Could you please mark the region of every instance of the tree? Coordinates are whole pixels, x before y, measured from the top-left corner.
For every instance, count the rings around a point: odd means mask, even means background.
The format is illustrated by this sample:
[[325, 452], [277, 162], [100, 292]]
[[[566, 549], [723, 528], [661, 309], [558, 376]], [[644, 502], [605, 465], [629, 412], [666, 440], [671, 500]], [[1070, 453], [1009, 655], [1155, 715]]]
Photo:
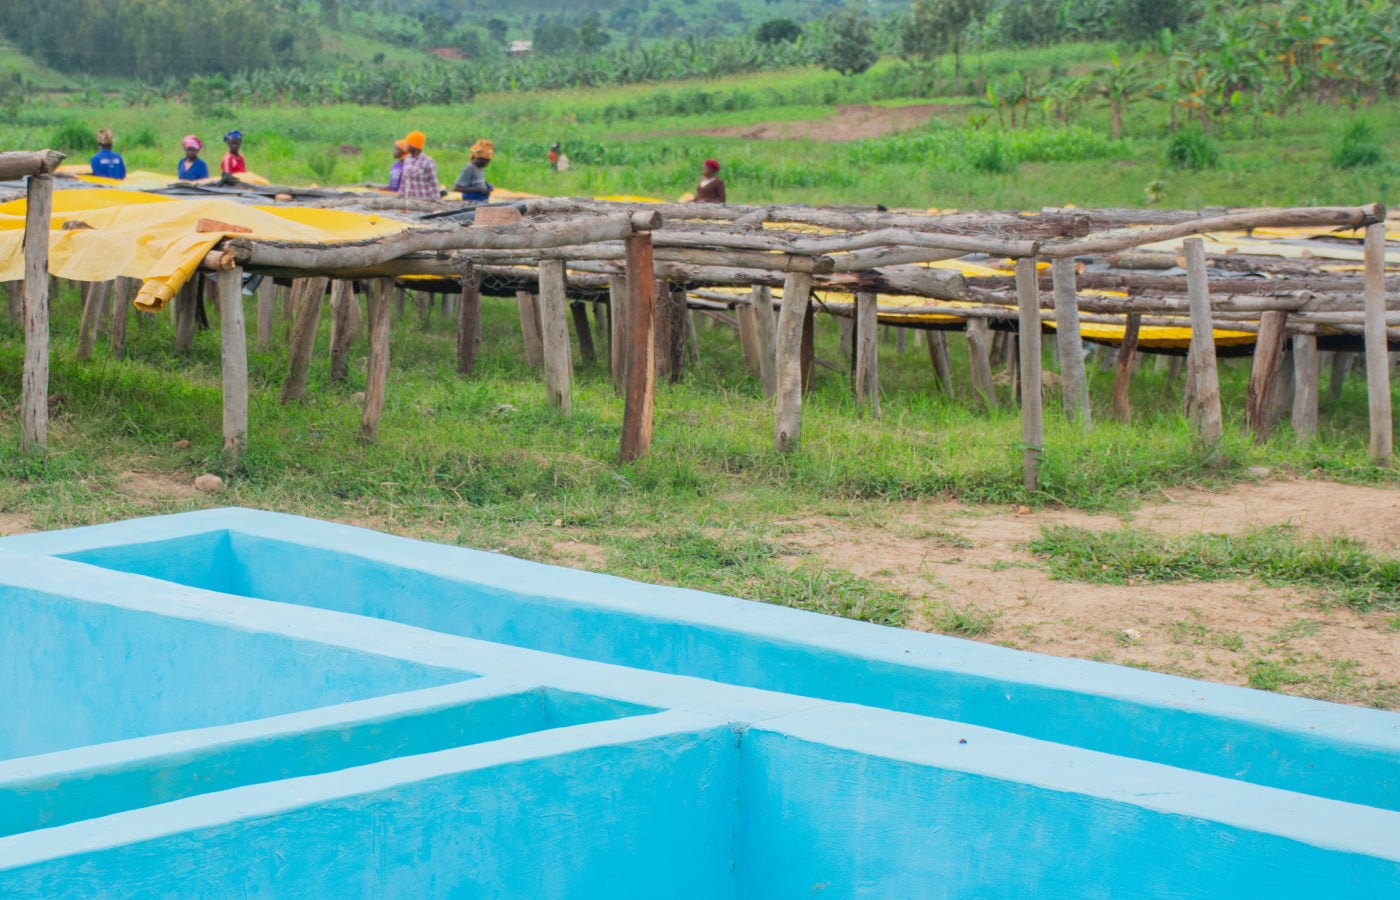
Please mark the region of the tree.
[[790, 18], [772, 18], [759, 25], [754, 34], [755, 40], [765, 44], [776, 44], [782, 42], [794, 42], [802, 35], [802, 27]]
[[828, 19], [830, 38], [824, 50], [824, 67], [848, 76], [852, 76], [865, 72], [878, 60], [878, 52], [875, 47], [873, 19], [858, 6], [853, 6], [844, 12], [830, 15]]
[[580, 24], [578, 31], [578, 44], [586, 54], [602, 48], [609, 44], [611, 40], [611, 35], [604, 31], [597, 13], [589, 13]]
[[1118, 140], [1121, 136], [1124, 114], [1130, 102], [1142, 93], [1143, 85], [1140, 76], [1140, 62], [1135, 60], [1122, 64], [1115, 51], [1110, 51], [1111, 63], [1097, 67], [1094, 85], [1095, 92], [1109, 103], [1111, 118], [1111, 140]]
[[974, 22], [980, 22], [987, 14], [991, 0], [916, 0], [901, 32], [901, 42], [907, 53], [913, 46], [926, 60], [951, 44], [955, 57], [954, 93], [961, 93], [963, 71], [962, 58], [963, 39], [968, 26]]
[[322, 17], [325, 23], [328, 27], [335, 28], [339, 28], [339, 13], [340, 9], [338, 0], [321, 0], [321, 4]]
[[533, 50], [538, 53], [549, 54], [557, 54], [569, 51], [577, 47], [579, 43], [579, 35], [575, 30], [561, 23], [551, 23], [538, 26], [533, 31]]
[[494, 16], [485, 23], [485, 27], [492, 38], [498, 45], [505, 43], [509, 28], [508, 23], [502, 19]]

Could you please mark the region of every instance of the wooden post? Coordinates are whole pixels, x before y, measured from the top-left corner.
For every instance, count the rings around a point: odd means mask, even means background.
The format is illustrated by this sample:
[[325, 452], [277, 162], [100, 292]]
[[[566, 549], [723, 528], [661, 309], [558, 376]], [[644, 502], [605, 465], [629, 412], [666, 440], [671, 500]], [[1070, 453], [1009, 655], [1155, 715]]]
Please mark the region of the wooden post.
[[582, 361], [587, 364], [595, 364], [597, 356], [592, 337], [586, 306], [582, 301], [569, 303], [569, 308], [579, 346]]
[[[1137, 355], [1138, 338], [1141, 320], [1141, 314], [1129, 313], [1126, 318], [1124, 337], [1118, 354], [1113, 393], [1113, 414], [1116, 420], [1126, 422], [1130, 420], [1131, 414], [1129, 389], [1134, 367], [1132, 362]], [[1083, 354], [1078, 354], [1082, 367]], [[1057, 259], [1055, 263], [1062, 262]]]
[[124, 358], [126, 337], [132, 301], [140, 286], [140, 280], [126, 277], [118, 277], [114, 282], [112, 297], [112, 309], [111, 328], [109, 334], [109, 348], [114, 358]]
[[323, 276], [296, 280], [294, 288], [298, 310], [289, 348], [289, 371], [280, 400], [284, 405], [302, 399], [307, 381], [312, 353], [321, 315], [328, 279]]
[[[619, 342], [625, 352], [626, 361], [625, 370], [626, 382], [623, 423], [620, 447], [620, 458], [623, 463], [637, 461], [646, 456], [651, 442], [654, 404], [654, 293], [654, 265], [651, 232], [635, 232], [625, 240], [625, 259], [627, 298], [624, 318], [627, 328], [625, 340]], [[612, 299], [619, 299], [615, 292]]]
[[282, 316], [284, 323], [284, 340], [289, 341], [296, 316], [299, 311], [298, 304], [299, 287], [297, 280], [293, 280], [291, 284], [282, 288]]
[[542, 342], [547, 398], [549, 404], [558, 408], [567, 416], [571, 414], [571, 395], [572, 363], [566, 311], [567, 296], [565, 261], [555, 259], [544, 259], [539, 262], [540, 309], [542, 330]]
[[1021, 258], [1016, 260], [1016, 278], [1019, 312], [1019, 358], [1023, 431], [1023, 483], [1026, 491], [1031, 494], [1038, 490], [1040, 461], [1043, 451], [1043, 432], [1041, 386], [1041, 329], [1036, 262], [1034, 258]]
[[1299, 443], [1306, 444], [1316, 435], [1317, 425], [1320, 372], [1316, 336], [1311, 334], [1293, 336], [1293, 345], [1295, 369], [1295, 387], [1293, 399], [1292, 417], [1295, 433]]
[[777, 334], [772, 307], [771, 290], [765, 285], [753, 285], [751, 296], [756, 319], [759, 357], [760, 378], [765, 399], [773, 399], [777, 389]]
[[612, 337], [610, 318], [610, 309], [607, 303], [596, 299], [592, 304], [594, 321], [598, 330], [599, 340], [603, 347], [603, 355], [611, 373], [613, 362]]
[[895, 326], [894, 330], [895, 334], [896, 353], [901, 355], [907, 351], [907, 329], [901, 326]]
[[867, 409], [871, 415], [878, 416], [880, 412], [878, 373], [878, 326], [877, 313], [878, 295], [871, 293], [856, 293], [855, 298], [854, 325], [854, 363], [853, 392], [858, 409]]
[[1339, 352], [1329, 354], [1332, 358], [1327, 397], [1327, 403], [1329, 407], [1334, 406], [1340, 399], [1348, 375], [1354, 363], [1356, 354], [1352, 352]]
[[1246, 398], [1246, 421], [1255, 438], [1256, 445], [1267, 441], [1272, 423], [1270, 419], [1268, 406], [1273, 394], [1278, 367], [1284, 344], [1287, 311], [1271, 310], [1261, 313]]
[[394, 302], [393, 319], [394, 323], [400, 321], [404, 318], [407, 299], [407, 292], [404, 288], [395, 286], [393, 290]]
[[175, 298], [174, 318], [175, 322], [174, 337], [174, 346], [177, 351], [185, 351], [191, 348], [196, 325], [196, 317], [198, 278], [197, 272], [180, 289]]
[[8, 319], [11, 325], [22, 325], [23, 313], [23, 281], [10, 281], [5, 283], [8, 311]]
[[352, 282], [343, 280], [334, 280], [331, 286], [330, 381], [335, 382], [345, 381], [348, 373], [348, 358], [351, 333], [349, 307], [355, 301]]
[[1219, 442], [1223, 433], [1223, 425], [1208, 283], [1202, 239], [1189, 237], [1184, 243], [1192, 335], [1192, 365], [1186, 376], [1193, 386], [1190, 416], [1201, 442], [1208, 448], [1214, 448]]
[[928, 330], [924, 332], [931, 364], [939, 386], [944, 394], [951, 397], [953, 393], [953, 388], [951, 378], [951, 363], [946, 332], [939, 330]]
[[755, 377], [760, 377], [760, 369], [757, 332], [757, 317], [752, 304], [740, 304], [735, 306], [735, 317], [737, 322], [742, 354], [747, 370]]
[[431, 295], [425, 291], [414, 291], [414, 297], [420, 330], [421, 329], [426, 329], [429, 323], [431, 313], [433, 305]]
[[789, 272], [785, 277], [782, 302], [776, 336], [776, 377], [774, 432], [774, 447], [781, 452], [793, 452], [800, 444], [802, 392], [802, 350], [803, 328], [808, 312], [812, 276], [808, 273]]
[[654, 343], [653, 358], [657, 379], [669, 379], [672, 372], [672, 330], [680, 323], [673, 323], [672, 317], [673, 305], [670, 282], [658, 278], [654, 287]]
[[1275, 377], [1273, 389], [1266, 401], [1266, 414], [1268, 418], [1270, 432], [1278, 423], [1286, 411], [1290, 412], [1295, 398], [1296, 384], [1295, 362], [1291, 343], [1285, 334], [1283, 341], [1283, 349]]
[[109, 298], [110, 282], [93, 282], [84, 285], [83, 290], [84, 300], [77, 347], [76, 357], [81, 360], [90, 359], [94, 351], [103, 309]]
[[625, 390], [627, 382], [627, 366], [630, 351], [628, 345], [631, 333], [627, 318], [629, 313], [628, 298], [628, 284], [625, 276], [609, 276], [609, 297], [610, 349], [611, 371], [615, 394], [621, 395]]
[[839, 347], [843, 361], [854, 369], [854, 342], [855, 322], [854, 315], [849, 318], [839, 318]]
[[461, 294], [456, 308], [457, 320], [457, 341], [456, 346], [457, 370], [460, 375], [470, 375], [473, 371], [482, 329], [482, 301], [479, 284], [479, 279], [475, 271], [469, 266], [461, 275]]
[[245, 316], [242, 298], [242, 270], [238, 268], [218, 271], [216, 287], [221, 318], [220, 332], [223, 393], [223, 454], [226, 465], [234, 466], [247, 443], [249, 404]]
[[1388, 359], [1387, 352], [1385, 277], [1386, 224], [1382, 222], [1367, 226], [1365, 237], [1364, 266], [1364, 338], [1370, 429], [1370, 454], [1373, 461], [1388, 466], [1393, 449], [1393, 432]]
[[536, 295], [528, 291], [517, 291], [516, 295], [527, 364], [533, 367], [543, 366], [543, 352], [538, 299]]
[[370, 282], [374, 298], [371, 307], [369, 327], [369, 352], [365, 396], [361, 419], [360, 440], [365, 443], [374, 443], [377, 438], [386, 389], [389, 364], [391, 319], [390, 295], [393, 288], [393, 279], [379, 278]]
[[802, 327], [800, 356], [801, 368], [801, 389], [804, 396], [810, 391], [813, 380], [815, 357], [815, 305], [809, 302], [804, 313]]
[[272, 338], [273, 320], [275, 310], [274, 295], [275, 283], [270, 277], [263, 277], [259, 284], [256, 292], [257, 300], [256, 316], [257, 320], [257, 347], [264, 350]]
[[[1079, 321], [1075, 263], [1073, 258], [1056, 258], [1051, 263], [1056, 330], [1056, 343], [1060, 369], [1062, 410], [1069, 421], [1079, 422], [1087, 429], [1091, 424], [1091, 415], [1080, 325]], [[1131, 359], [1132, 351], [1128, 351], [1127, 356]], [[1115, 384], [1115, 402], [1118, 389]], [[1120, 363], [1119, 372], [1124, 370]]]
[[25, 338], [21, 409], [21, 445], [26, 452], [42, 455], [46, 450], [48, 413], [49, 351], [49, 246], [52, 211], [53, 177], [45, 173], [28, 177], [24, 247], [25, 265], [23, 314]]
[[682, 290], [681, 300], [687, 344], [687, 351], [690, 364], [697, 367], [700, 362], [699, 337], [694, 317], [689, 305], [686, 293]]
[[997, 406], [996, 396], [992, 376], [990, 353], [992, 340], [988, 321], [983, 318], [972, 318], [967, 321], [966, 331], [969, 353], [970, 375], [974, 393], [986, 410], [995, 410]]

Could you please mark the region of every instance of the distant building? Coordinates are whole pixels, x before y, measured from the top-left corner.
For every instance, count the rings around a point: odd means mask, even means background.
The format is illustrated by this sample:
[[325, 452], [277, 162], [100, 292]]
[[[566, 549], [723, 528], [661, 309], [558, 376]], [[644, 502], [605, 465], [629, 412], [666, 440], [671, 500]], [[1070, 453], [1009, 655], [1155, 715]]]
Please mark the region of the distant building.
[[515, 40], [510, 42], [507, 51], [507, 56], [513, 57], [531, 55], [533, 48], [533, 42], [529, 40]]

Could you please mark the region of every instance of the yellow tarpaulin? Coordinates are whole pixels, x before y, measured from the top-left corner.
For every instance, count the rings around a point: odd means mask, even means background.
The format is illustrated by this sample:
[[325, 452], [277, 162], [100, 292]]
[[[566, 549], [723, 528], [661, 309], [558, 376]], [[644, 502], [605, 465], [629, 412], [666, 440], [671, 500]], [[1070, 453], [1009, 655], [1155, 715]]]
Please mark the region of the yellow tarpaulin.
[[[274, 240], [329, 243], [373, 238], [404, 231], [405, 224], [375, 215], [301, 207], [247, 206], [226, 198], [175, 199], [121, 190], [93, 189], [55, 192], [50, 237], [49, 272], [55, 276], [81, 281], [105, 281], [121, 276], [144, 279], [135, 304], [140, 309], [157, 312], [179, 291], [206, 255], [227, 233], [196, 231], [201, 218], [251, 229], [247, 237]], [[0, 205], [0, 281], [23, 278], [23, 233], [26, 201], [21, 199]]]

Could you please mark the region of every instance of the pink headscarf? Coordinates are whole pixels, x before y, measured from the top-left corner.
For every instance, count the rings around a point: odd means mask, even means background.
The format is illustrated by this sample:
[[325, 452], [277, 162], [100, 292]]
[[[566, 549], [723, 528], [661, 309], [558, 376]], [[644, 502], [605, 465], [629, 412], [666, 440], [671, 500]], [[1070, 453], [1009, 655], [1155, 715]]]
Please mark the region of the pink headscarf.
[[182, 143], [182, 147], [186, 149], [192, 148], [198, 150], [203, 149], [203, 142], [196, 136], [192, 134], [183, 138]]
[[720, 164], [715, 159], [711, 158], [706, 160], [703, 165], [705, 169], [717, 173], [720, 169]]

